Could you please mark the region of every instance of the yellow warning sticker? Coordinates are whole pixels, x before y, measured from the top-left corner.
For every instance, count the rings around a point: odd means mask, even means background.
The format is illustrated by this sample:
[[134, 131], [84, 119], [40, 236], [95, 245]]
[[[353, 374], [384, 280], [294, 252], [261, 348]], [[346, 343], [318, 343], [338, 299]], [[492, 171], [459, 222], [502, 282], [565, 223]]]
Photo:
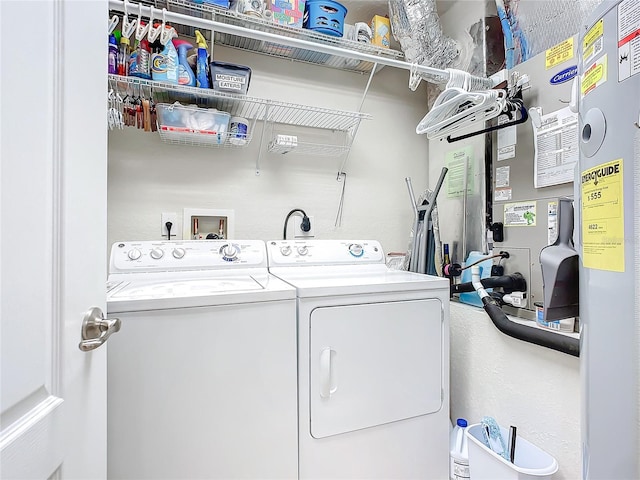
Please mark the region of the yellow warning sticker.
[[582, 172], [581, 177], [581, 194], [583, 265], [588, 268], [619, 272], [624, 272], [625, 267], [624, 256], [624, 216], [623, 193], [623, 159], [619, 159], [599, 165]]
[[572, 37], [557, 45], [547, 50], [546, 49], [545, 64], [547, 70], [573, 58], [574, 54], [574, 39]]
[[[583, 44], [583, 52], [586, 52], [589, 47], [596, 42], [599, 38], [603, 36], [603, 19], [600, 19], [587, 33], [584, 37]], [[584, 55], [585, 59], [588, 56]]]
[[607, 55], [605, 54], [590, 65], [585, 71], [581, 77], [581, 95], [584, 96], [599, 86], [607, 81]]

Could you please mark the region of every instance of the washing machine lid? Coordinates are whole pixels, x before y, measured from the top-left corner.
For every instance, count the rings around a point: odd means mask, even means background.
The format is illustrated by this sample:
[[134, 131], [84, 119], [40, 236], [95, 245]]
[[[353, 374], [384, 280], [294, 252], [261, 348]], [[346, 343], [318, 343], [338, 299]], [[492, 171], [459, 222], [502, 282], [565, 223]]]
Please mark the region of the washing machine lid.
[[151, 275], [131, 281], [111, 277], [108, 283], [107, 310], [111, 313], [143, 311], [164, 309], [197, 307], [262, 302], [291, 299], [295, 299], [295, 288], [264, 271], [245, 275], [201, 276], [174, 275], [170, 277], [166, 275]]
[[384, 265], [360, 265], [358, 266], [333, 266], [291, 267], [271, 268], [270, 272], [290, 284], [296, 287], [298, 297], [313, 297], [379, 293], [436, 290], [449, 290], [449, 281], [443, 278], [403, 271], [392, 270]]

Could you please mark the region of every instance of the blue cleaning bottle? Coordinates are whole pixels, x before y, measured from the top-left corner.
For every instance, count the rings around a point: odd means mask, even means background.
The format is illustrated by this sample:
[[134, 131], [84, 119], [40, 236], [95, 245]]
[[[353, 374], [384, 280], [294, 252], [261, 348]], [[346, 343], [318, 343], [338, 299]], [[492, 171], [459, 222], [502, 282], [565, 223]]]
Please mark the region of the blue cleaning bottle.
[[187, 51], [193, 48], [193, 46], [185, 40], [173, 39], [174, 48], [175, 46], [178, 51], [178, 84], [188, 86], [196, 86], [196, 78], [192, 69], [188, 63], [187, 56]]
[[[151, 67], [152, 71], [152, 79], [155, 81], [161, 81], [169, 83], [178, 84], [178, 54], [169, 36], [168, 41], [163, 45], [162, 43], [154, 44], [156, 51], [152, 56], [152, 63]], [[173, 27], [165, 26], [168, 30]]]
[[195, 30], [196, 40], [198, 47], [197, 51], [196, 70], [196, 85], [201, 88], [209, 88], [209, 67], [207, 47], [206, 40], [199, 30]]

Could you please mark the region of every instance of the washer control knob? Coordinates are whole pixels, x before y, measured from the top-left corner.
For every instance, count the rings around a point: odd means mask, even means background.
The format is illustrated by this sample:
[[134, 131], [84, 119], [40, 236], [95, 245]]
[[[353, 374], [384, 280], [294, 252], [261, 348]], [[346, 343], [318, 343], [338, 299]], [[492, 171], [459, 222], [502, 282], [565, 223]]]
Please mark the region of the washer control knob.
[[280, 247], [280, 251], [283, 256], [288, 256], [290, 255], [292, 251], [291, 246], [287, 245]]
[[303, 256], [307, 255], [308, 251], [308, 247], [305, 245], [304, 245], [297, 248], [297, 251], [299, 255]]
[[231, 262], [232, 261], [237, 260], [239, 251], [238, 247], [232, 244], [225, 244], [220, 250], [221, 255], [223, 260]]
[[154, 248], [150, 251], [150, 255], [153, 259], [157, 260], [161, 259], [164, 255], [164, 251], [162, 249], [158, 248]]
[[141, 251], [136, 248], [134, 248], [130, 250], [127, 255], [130, 260], [137, 260], [142, 256]]
[[361, 257], [364, 253], [364, 249], [362, 245], [358, 244], [353, 244], [349, 245], [349, 251], [352, 256], [357, 257]]
[[181, 248], [175, 248], [172, 253], [174, 258], [178, 259], [182, 259], [185, 255], [186, 252], [185, 249]]

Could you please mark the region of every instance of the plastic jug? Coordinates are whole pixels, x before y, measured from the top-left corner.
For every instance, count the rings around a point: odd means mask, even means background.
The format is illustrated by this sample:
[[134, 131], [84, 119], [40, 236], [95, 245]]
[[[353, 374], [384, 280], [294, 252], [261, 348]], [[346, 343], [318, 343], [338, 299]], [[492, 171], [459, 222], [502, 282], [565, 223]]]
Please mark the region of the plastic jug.
[[465, 434], [467, 427], [467, 421], [463, 418], [458, 418], [455, 426], [454, 426], [450, 436], [450, 479], [455, 480], [470, 479], [469, 469], [468, 448], [467, 438]]
[[[482, 307], [483, 305], [476, 291], [473, 292], [461, 293], [459, 297], [460, 302]], [[480, 271], [480, 275], [481, 279], [491, 276], [491, 270], [493, 263], [493, 259], [488, 259], [479, 263]], [[468, 266], [488, 255], [477, 251], [470, 252], [464, 265]], [[472, 282], [471, 268], [468, 268], [463, 271], [461, 277], [461, 283]], [[485, 289], [490, 293], [491, 289]]]

